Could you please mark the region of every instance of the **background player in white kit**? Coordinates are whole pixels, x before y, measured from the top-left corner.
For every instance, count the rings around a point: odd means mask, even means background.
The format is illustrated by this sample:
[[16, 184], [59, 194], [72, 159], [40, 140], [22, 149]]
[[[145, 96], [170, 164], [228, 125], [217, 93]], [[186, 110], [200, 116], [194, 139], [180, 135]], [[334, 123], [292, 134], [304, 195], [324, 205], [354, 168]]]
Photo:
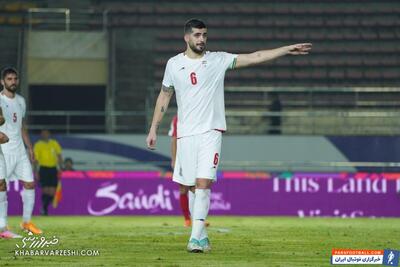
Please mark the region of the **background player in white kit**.
[[[6, 123], [0, 127], [0, 131], [6, 134], [10, 141], [1, 145], [4, 154], [6, 165], [6, 180], [18, 179], [22, 181], [23, 186], [23, 190], [21, 194], [23, 205], [23, 220], [21, 224], [21, 228], [34, 234], [40, 234], [43, 232], [33, 224], [31, 220], [35, 199], [35, 189], [33, 173], [31, 164], [34, 160], [34, 156], [32, 147], [24, 119], [26, 110], [26, 105], [23, 97], [16, 93], [19, 84], [18, 73], [14, 68], [5, 68], [2, 72], [1, 81], [3, 89], [0, 93], [0, 102], [3, 109], [3, 113]], [[4, 206], [0, 206], [0, 213], [3, 213]], [[27, 153], [25, 146], [26, 144], [29, 155]]]
[[195, 194], [192, 210], [192, 231], [187, 248], [189, 252], [205, 252], [211, 249], [205, 226], [205, 220], [208, 214], [210, 199], [210, 190], [212, 183], [216, 181], [217, 169], [220, 157], [222, 132], [226, 130], [224, 99], [224, 78], [226, 70], [249, 66], [265, 62], [286, 55], [299, 55], [308, 54], [312, 45], [308, 43], [286, 46], [275, 49], [258, 51], [253, 53], [236, 55], [224, 52], [206, 52], [207, 28], [203, 22], [193, 18], [184, 25], [184, 39], [187, 45], [185, 52], [170, 58], [166, 66], [162, 87], [156, 105], [150, 130], [146, 140], [148, 148], [154, 149], [157, 138], [157, 130], [175, 90], [178, 109], [178, 140], [177, 155], [173, 177], [174, 181], [189, 187]]
[[[15, 238], [22, 238], [22, 236], [16, 234], [9, 230], [7, 226], [7, 208], [8, 204], [7, 197], [7, 186], [5, 178], [6, 176], [6, 165], [4, 156], [0, 146], [0, 238], [6, 239]], [[9, 139], [4, 133], [0, 132], [0, 145], [9, 141]], [[0, 107], [0, 126], [4, 124], [5, 122], [1, 106]]]

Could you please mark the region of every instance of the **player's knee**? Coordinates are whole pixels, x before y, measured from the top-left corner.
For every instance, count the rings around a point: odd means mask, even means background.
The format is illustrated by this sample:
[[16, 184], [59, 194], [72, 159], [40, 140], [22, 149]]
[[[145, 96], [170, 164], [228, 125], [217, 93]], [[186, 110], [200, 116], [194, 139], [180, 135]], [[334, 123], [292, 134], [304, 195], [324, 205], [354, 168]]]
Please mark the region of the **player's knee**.
[[35, 187], [35, 183], [33, 182], [23, 182], [23, 185], [24, 189], [28, 189], [28, 190], [36, 188]]
[[7, 185], [5, 179], [0, 179], [0, 191], [6, 191], [7, 189]]
[[211, 188], [212, 180], [210, 179], [203, 179], [200, 178], [196, 179], [196, 189], [209, 189]]
[[180, 183], [179, 188], [180, 194], [187, 194], [189, 190], [189, 187], [181, 184]]

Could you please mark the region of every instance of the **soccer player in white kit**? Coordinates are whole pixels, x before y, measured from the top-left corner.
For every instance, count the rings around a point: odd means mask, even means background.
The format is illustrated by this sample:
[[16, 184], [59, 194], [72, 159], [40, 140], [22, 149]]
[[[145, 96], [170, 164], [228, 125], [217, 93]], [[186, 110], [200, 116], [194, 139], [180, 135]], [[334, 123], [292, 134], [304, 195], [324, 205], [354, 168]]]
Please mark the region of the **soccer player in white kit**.
[[[35, 189], [34, 178], [31, 164], [34, 160], [34, 156], [32, 147], [24, 119], [26, 110], [26, 105], [23, 97], [16, 93], [19, 84], [18, 73], [14, 68], [5, 68], [1, 74], [1, 82], [3, 89], [0, 93], [0, 101], [6, 123], [0, 126], [0, 131], [6, 134], [10, 140], [6, 143], [0, 145], [4, 154], [6, 165], [6, 180], [18, 179], [22, 181], [23, 189], [21, 193], [23, 205], [23, 212], [21, 228], [34, 234], [40, 234], [43, 232], [31, 222], [31, 218], [35, 200]], [[8, 206], [0, 205], [0, 215], [3, 211]], [[25, 146], [26, 144], [29, 155], [27, 153]]]
[[[8, 204], [7, 197], [7, 187], [5, 178], [6, 176], [6, 164], [4, 156], [0, 146], [0, 238], [6, 239], [17, 238], [22, 238], [22, 236], [14, 233], [8, 229], [7, 224], [7, 208]], [[0, 145], [9, 141], [8, 137], [2, 132], [0, 132]], [[4, 124], [5, 122], [1, 106], [0, 107], [0, 126]]]
[[224, 52], [210, 52], [205, 50], [207, 39], [207, 28], [203, 21], [192, 19], [185, 23], [184, 32], [184, 39], [186, 43], [186, 51], [168, 59], [165, 71], [161, 90], [157, 100], [150, 130], [146, 142], [149, 149], [155, 149], [158, 128], [172, 96], [175, 90], [178, 109], [178, 133], [177, 154], [173, 177], [174, 181], [190, 188], [195, 195], [194, 200], [189, 203], [192, 216], [192, 232], [186, 249], [190, 252], [206, 252], [211, 249], [205, 225], [205, 221], [208, 214], [210, 202], [210, 190], [212, 183], [216, 181], [217, 168], [220, 159], [222, 134], [226, 129], [224, 99], [224, 79], [226, 70], [245, 67], [262, 63], [286, 55], [306, 55], [311, 49], [312, 44], [308, 43], [291, 45], [269, 50], [263, 50], [247, 54], [232, 54]]

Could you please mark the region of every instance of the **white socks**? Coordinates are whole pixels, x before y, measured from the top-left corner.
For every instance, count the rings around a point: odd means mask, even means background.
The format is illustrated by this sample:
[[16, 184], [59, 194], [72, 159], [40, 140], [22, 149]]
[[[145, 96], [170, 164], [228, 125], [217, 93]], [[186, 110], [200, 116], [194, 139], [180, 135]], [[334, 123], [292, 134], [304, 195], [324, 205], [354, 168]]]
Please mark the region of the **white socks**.
[[210, 203], [210, 189], [196, 189], [195, 191], [194, 208], [192, 216], [192, 233], [190, 238], [200, 240], [206, 237], [207, 237], [207, 235], [205, 227], [205, 221], [207, 217], [209, 209]]
[[7, 192], [5, 191], [1, 191], [0, 194], [0, 231], [4, 230], [4, 229], [7, 225], [7, 209], [8, 205], [7, 196]]
[[[24, 189], [21, 193], [23, 204], [23, 222], [29, 222], [31, 219], [35, 198], [35, 193], [34, 189]], [[7, 196], [7, 192], [0, 191], [0, 230], [1, 230], [7, 226], [7, 213], [8, 205]]]
[[193, 220], [193, 213], [194, 207], [195, 193], [194, 193], [190, 190], [189, 189], [188, 195], [189, 209], [192, 220]]
[[31, 221], [32, 214], [35, 200], [35, 190], [33, 189], [25, 189], [25, 187], [21, 193], [21, 194], [23, 205], [23, 222], [27, 222]]

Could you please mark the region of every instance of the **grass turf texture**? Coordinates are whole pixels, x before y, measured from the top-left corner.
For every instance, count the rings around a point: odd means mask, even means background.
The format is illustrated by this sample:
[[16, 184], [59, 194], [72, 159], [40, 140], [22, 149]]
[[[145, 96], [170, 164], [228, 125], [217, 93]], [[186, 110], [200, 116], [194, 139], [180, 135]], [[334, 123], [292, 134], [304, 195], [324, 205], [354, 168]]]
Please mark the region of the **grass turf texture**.
[[[179, 217], [133, 217], [37, 217], [33, 221], [44, 230], [46, 239], [51, 241], [54, 235], [60, 239], [59, 243], [51, 248], [59, 250], [64, 249], [78, 250], [94, 249], [99, 250], [100, 255], [95, 257], [71, 256], [15, 256], [15, 243], [22, 244], [22, 240], [0, 240], [0, 266], [152, 266], [330, 266], [331, 248], [374, 249], [389, 248], [400, 250], [400, 219], [369, 219], [311, 218], [257, 217], [210, 217], [211, 225], [208, 230], [213, 250], [208, 254], [194, 254], [185, 252], [190, 230], [183, 227], [183, 219]], [[8, 224], [17, 232], [20, 217], [11, 217]]]

